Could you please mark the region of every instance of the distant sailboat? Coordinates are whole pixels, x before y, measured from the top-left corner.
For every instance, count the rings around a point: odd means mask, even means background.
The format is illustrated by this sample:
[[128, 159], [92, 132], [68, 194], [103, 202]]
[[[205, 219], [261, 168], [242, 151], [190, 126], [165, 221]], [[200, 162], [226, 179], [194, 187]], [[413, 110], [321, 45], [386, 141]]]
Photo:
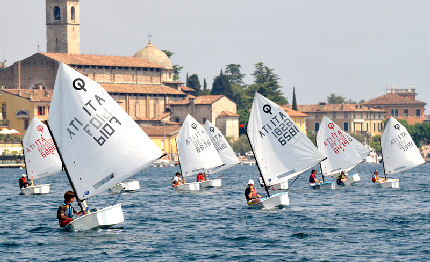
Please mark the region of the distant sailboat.
[[[418, 166], [425, 162], [418, 149], [405, 127], [398, 122], [395, 118], [391, 117], [387, 123], [381, 138], [381, 142], [384, 172], [385, 176], [403, 172]], [[376, 185], [385, 188], [399, 188], [399, 179], [386, 179], [385, 182], [376, 182]]]
[[[195, 175], [200, 172], [206, 172], [222, 165], [224, 165], [217, 151], [205, 130], [190, 114], [185, 119], [177, 138], [177, 146], [180, 166], [183, 178]], [[199, 190], [200, 186], [199, 182], [192, 182], [176, 186], [176, 189], [187, 191]]]
[[[320, 163], [323, 176], [339, 176], [342, 170], [346, 173], [364, 161], [365, 157], [369, 154], [370, 150], [345, 132], [336, 124], [326, 116], [324, 116], [320, 124], [320, 128], [317, 135], [317, 142], [318, 148], [322, 154], [327, 156], [327, 159]], [[348, 177], [344, 184], [351, 184], [360, 181], [360, 177], [358, 174], [354, 174]], [[327, 185], [328, 188], [335, 188], [335, 184], [329, 182], [318, 185], [321, 188]]]
[[34, 117], [26, 132], [22, 142], [26, 171], [27, 179], [31, 180], [31, 185], [25, 188], [21, 188], [21, 194], [27, 195], [36, 194], [48, 194], [50, 190], [50, 185], [48, 184], [34, 185], [34, 180], [45, 177], [57, 174], [62, 170], [62, 164], [55, 146], [51, 136], [46, 125], [41, 122], [37, 117]]
[[272, 208], [278, 206], [289, 205], [288, 191], [278, 193], [270, 196], [269, 187], [288, 180], [299, 175], [321, 161], [325, 158], [314, 145], [310, 140], [297, 126], [284, 110], [278, 105], [256, 92], [254, 99], [251, 112], [248, 123], [247, 133], [260, 173], [264, 185], [268, 196], [261, 199], [258, 205], [267, 208]]
[[[239, 161], [233, 150], [226, 139], [218, 128], [211, 123], [206, 119], [205, 126], [205, 130], [217, 150], [220, 157], [224, 165], [215, 168], [209, 171], [208, 170], [208, 174], [215, 174], [232, 167], [238, 164]], [[219, 178], [217, 179], [213, 179], [206, 181], [200, 183], [200, 187], [221, 187], [221, 179]]]
[[[99, 84], [60, 62], [57, 74], [48, 123], [52, 135], [55, 142], [71, 186], [77, 197], [78, 203], [84, 212], [85, 199], [96, 196], [121, 181], [136, 174], [162, 156], [162, 152], [137, 124]], [[108, 227], [125, 221], [120, 203], [93, 212], [87, 213], [71, 222], [66, 228], [77, 231]]]

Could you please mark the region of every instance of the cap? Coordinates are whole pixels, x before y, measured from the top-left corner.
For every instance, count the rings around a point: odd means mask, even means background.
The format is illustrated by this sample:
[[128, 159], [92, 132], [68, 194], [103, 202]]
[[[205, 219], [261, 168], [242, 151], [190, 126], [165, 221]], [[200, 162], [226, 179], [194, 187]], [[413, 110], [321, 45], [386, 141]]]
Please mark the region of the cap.
[[253, 185], [254, 184], [254, 180], [253, 179], [249, 179], [248, 184], [252, 184]]
[[22, 174], [21, 178], [22, 177], [26, 177], [26, 174]]

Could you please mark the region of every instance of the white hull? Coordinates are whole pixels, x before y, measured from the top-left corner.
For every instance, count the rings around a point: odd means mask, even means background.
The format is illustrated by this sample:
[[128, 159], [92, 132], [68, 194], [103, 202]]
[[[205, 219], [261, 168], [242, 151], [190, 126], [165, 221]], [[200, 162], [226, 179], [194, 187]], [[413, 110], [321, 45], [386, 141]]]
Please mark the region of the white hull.
[[315, 184], [317, 183], [313, 184], [309, 184], [311, 188], [316, 189], [336, 189], [337, 184], [334, 182], [323, 182], [325, 183]]
[[50, 184], [44, 184], [42, 185], [30, 186], [25, 188], [21, 188], [21, 194], [23, 195], [48, 194], [50, 191]]
[[76, 219], [69, 224], [65, 227], [67, 230], [74, 231], [84, 231], [93, 229], [98, 228], [107, 228], [120, 223], [124, 221], [123, 210], [122, 212], [121, 204], [116, 204], [118, 205], [110, 206], [105, 208], [80, 217]]
[[384, 182], [377, 182], [375, 183], [377, 187], [384, 188], [399, 188], [399, 179], [388, 179]]
[[256, 204], [250, 205], [250, 207], [261, 208], [266, 209], [270, 209], [278, 207], [287, 206], [289, 205], [289, 200], [288, 193], [286, 190], [285, 192], [281, 192], [273, 195], [268, 198], [267, 197], [263, 198], [260, 199], [260, 203]]
[[211, 180], [200, 182], [200, 188], [217, 187], [221, 187], [222, 185], [222, 180], [220, 179], [214, 179], [212, 180]]
[[343, 183], [346, 185], [350, 185], [357, 182], [361, 180], [360, 176], [356, 173], [351, 176], [348, 176], [347, 180]]
[[121, 182], [119, 183], [110, 188], [110, 191], [113, 193], [120, 193], [123, 188], [125, 193], [126, 192], [136, 191], [140, 189], [140, 185], [138, 180], [133, 180], [135, 181]]
[[179, 191], [196, 191], [200, 190], [200, 183], [198, 182], [194, 182], [190, 183], [186, 183], [181, 185], [176, 186], [175, 188]]
[[289, 180], [285, 181], [282, 182], [271, 186], [270, 188], [272, 188], [272, 190], [288, 190], [288, 181]]

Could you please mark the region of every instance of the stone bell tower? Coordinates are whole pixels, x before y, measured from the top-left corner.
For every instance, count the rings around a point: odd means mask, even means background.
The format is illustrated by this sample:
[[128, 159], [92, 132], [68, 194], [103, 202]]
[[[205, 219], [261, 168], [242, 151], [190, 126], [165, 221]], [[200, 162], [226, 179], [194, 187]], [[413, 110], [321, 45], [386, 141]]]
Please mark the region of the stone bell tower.
[[47, 42], [47, 52], [79, 54], [80, 52], [80, 5], [79, 0], [46, 0], [46, 20]]

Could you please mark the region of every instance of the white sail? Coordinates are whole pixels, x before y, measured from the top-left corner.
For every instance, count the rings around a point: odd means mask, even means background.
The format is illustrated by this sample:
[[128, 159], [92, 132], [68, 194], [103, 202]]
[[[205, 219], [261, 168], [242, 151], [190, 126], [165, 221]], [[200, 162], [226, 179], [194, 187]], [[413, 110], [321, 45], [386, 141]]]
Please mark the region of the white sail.
[[364, 157], [370, 152], [366, 147], [343, 131], [339, 126], [326, 116], [323, 116], [317, 136], [317, 142], [318, 148], [322, 154], [327, 156], [327, 159], [321, 162], [322, 171], [324, 175], [330, 175], [351, 169], [358, 164], [362, 162]]
[[387, 123], [381, 138], [381, 143], [383, 158], [385, 174], [392, 174], [401, 172], [415, 167], [424, 163], [424, 160], [406, 128], [398, 122], [395, 118], [391, 117]]
[[222, 165], [223, 163], [216, 149], [202, 126], [189, 114], [185, 119], [177, 138], [177, 145], [180, 163], [183, 176], [190, 176], [198, 173], [203, 172]]
[[59, 151], [80, 199], [85, 199], [101, 192], [137, 173], [162, 155], [161, 151], [134, 121], [99, 84], [69, 67], [61, 63], [58, 68], [50, 111], [48, 123]]
[[220, 167], [213, 169], [208, 173], [216, 173], [221, 171], [232, 167], [238, 164], [239, 160], [231, 147], [228, 142], [219, 129], [207, 120], [206, 119], [205, 126], [205, 130], [217, 150], [222, 161], [224, 165]]
[[46, 125], [41, 122], [37, 117], [34, 117], [26, 132], [22, 142], [23, 142], [23, 149], [28, 178], [31, 179], [35, 179], [56, 174], [62, 170], [62, 164], [52, 138]]
[[267, 186], [276, 184], [291, 178], [320, 162], [325, 158], [319, 151], [312, 142], [297, 126], [284, 110], [279, 106], [256, 92], [252, 107], [252, 111], [249, 118], [247, 133], [262, 175]]

